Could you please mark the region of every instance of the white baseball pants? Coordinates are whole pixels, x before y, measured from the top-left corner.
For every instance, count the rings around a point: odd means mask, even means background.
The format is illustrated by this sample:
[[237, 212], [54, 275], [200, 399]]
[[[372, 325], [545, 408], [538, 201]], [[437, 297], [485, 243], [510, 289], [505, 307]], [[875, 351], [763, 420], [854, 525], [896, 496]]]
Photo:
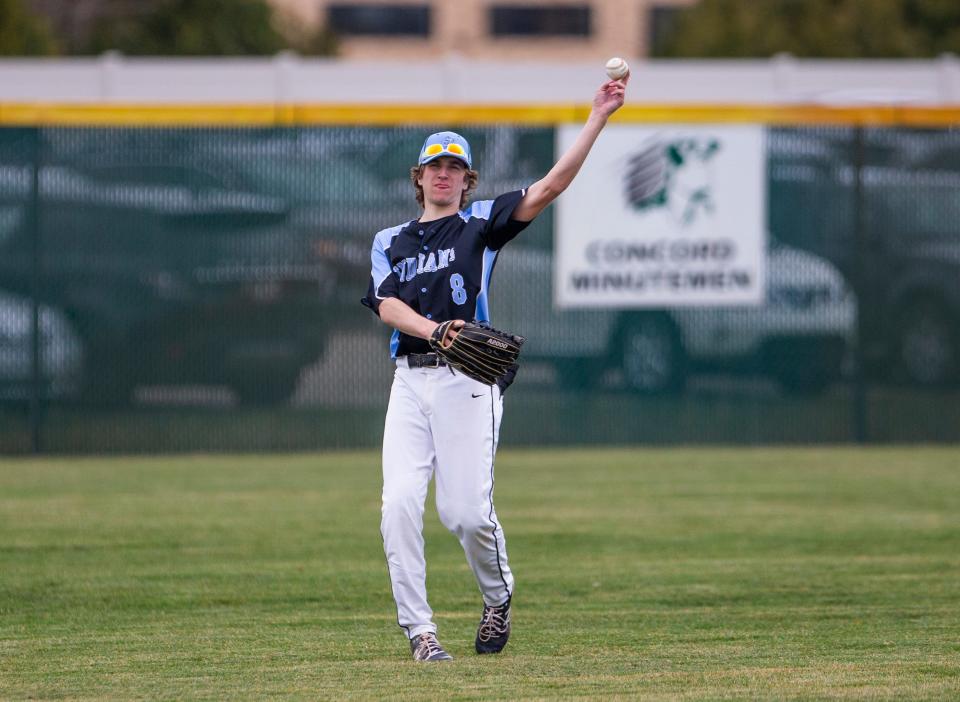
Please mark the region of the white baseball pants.
[[428, 631], [437, 632], [427, 600], [424, 543], [422, 532], [425, 502], [430, 478], [436, 475], [436, 504], [441, 522], [459, 539], [486, 605], [501, 605], [510, 598], [515, 583], [508, 565], [503, 533], [493, 506], [494, 462], [502, 413], [502, 401], [499, 388], [482, 384], [446, 367], [409, 369], [403, 357], [397, 363], [385, 423], [383, 451], [382, 536], [400, 625], [410, 638]]

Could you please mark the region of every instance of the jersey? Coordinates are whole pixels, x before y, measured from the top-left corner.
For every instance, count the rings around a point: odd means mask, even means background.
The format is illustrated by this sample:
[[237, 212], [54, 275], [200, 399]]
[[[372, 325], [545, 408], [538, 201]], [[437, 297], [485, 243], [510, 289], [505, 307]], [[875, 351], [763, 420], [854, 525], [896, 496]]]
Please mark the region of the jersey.
[[[500, 250], [530, 223], [513, 220], [511, 215], [525, 194], [525, 189], [501, 195], [493, 200], [475, 202], [468, 209], [427, 223], [415, 220], [378, 232], [374, 238], [371, 253], [371, 278], [367, 295], [361, 302], [379, 315], [379, 305], [387, 298], [397, 298], [421, 315], [438, 323], [452, 319], [475, 320], [489, 322], [489, 292], [492, 273]], [[391, 358], [395, 358], [412, 353], [427, 353], [431, 351], [428, 341], [394, 330], [390, 343]]]

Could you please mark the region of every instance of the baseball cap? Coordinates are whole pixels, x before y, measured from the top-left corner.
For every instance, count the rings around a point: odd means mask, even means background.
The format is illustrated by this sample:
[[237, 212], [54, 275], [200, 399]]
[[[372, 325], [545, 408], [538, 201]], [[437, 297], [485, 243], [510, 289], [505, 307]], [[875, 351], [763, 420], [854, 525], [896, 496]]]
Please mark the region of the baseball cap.
[[468, 168], [472, 168], [472, 160], [470, 146], [464, 137], [452, 131], [444, 131], [429, 135], [424, 143], [419, 156], [418, 165], [423, 165], [443, 156], [447, 156], [457, 158], [465, 163]]

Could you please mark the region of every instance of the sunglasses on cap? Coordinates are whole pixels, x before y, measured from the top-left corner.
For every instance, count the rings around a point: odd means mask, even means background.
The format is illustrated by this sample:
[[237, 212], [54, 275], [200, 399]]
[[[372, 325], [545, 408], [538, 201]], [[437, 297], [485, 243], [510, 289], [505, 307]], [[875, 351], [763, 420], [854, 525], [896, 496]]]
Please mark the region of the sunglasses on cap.
[[462, 136], [454, 132], [446, 131], [431, 134], [425, 141], [421, 149], [417, 165], [424, 165], [429, 162], [446, 155], [457, 159], [466, 164], [467, 168], [472, 168], [472, 162], [470, 146]]
[[422, 156], [434, 156], [446, 152], [461, 157], [466, 157], [466, 153], [463, 147], [456, 143], [451, 143], [446, 145], [435, 143], [427, 146], [422, 152]]

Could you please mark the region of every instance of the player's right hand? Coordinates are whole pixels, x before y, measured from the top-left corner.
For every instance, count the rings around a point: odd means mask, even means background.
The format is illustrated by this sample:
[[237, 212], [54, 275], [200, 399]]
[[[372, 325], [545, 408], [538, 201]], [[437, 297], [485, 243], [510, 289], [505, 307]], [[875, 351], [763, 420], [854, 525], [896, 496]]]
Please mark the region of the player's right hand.
[[443, 345], [448, 346], [456, 338], [460, 330], [465, 324], [464, 320], [457, 319], [453, 321], [447, 334], [447, 342]]
[[[446, 331], [443, 339], [435, 339], [445, 348], [449, 347], [458, 334], [458, 332], [465, 324], [465, 320], [456, 319], [451, 322]], [[443, 323], [437, 323], [433, 329], [428, 339], [433, 338], [437, 335], [437, 331]]]

